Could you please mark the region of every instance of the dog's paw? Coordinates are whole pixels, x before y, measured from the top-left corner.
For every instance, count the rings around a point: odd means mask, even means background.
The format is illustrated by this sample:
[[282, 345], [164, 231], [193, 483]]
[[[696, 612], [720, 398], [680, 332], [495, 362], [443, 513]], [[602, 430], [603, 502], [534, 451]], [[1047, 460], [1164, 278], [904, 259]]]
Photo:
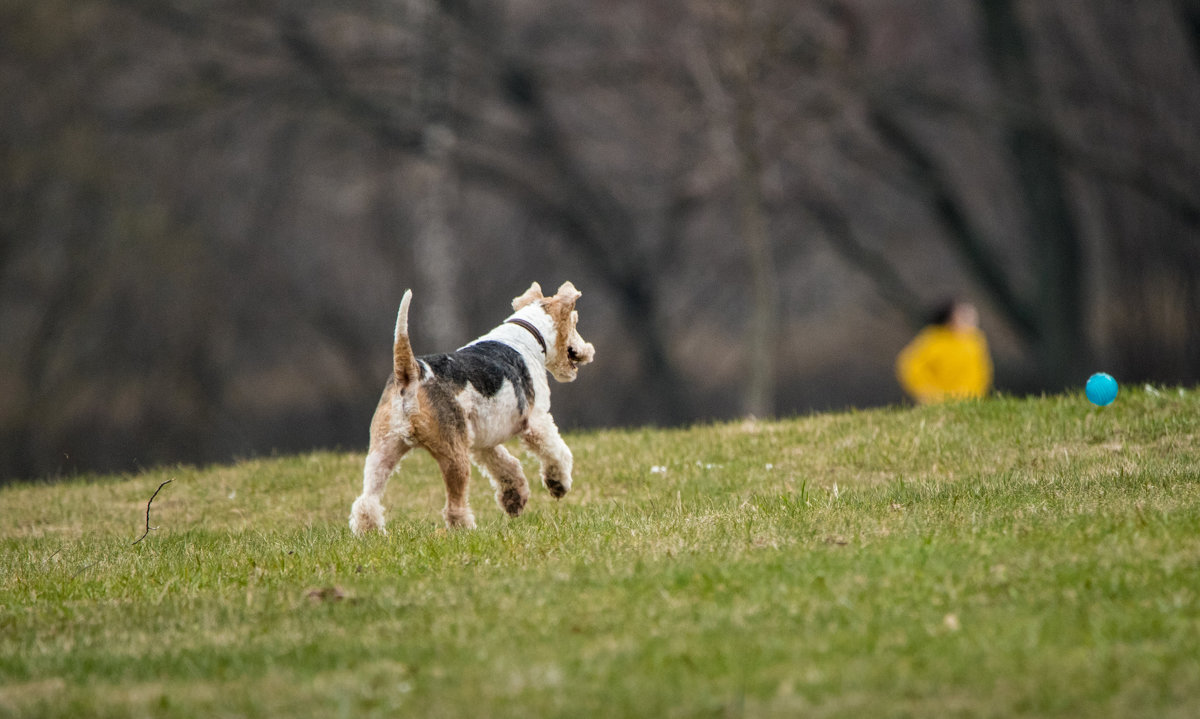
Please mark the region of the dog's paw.
[[444, 518], [447, 529], [454, 529], [458, 528], [467, 529], [472, 529], [476, 528], [475, 518], [470, 509], [460, 510], [454, 510], [446, 509], [443, 513]]
[[501, 508], [511, 517], [518, 517], [522, 512], [527, 502], [529, 494], [527, 489], [523, 493], [515, 488], [508, 488], [497, 492], [496, 499]]
[[378, 531], [382, 534], [386, 534], [384, 515], [384, 509], [378, 499], [373, 497], [359, 497], [352, 506], [349, 522], [350, 529], [355, 536], [361, 536], [372, 531]]
[[571, 488], [572, 481], [569, 475], [565, 475], [555, 467], [551, 467], [546, 469], [542, 477], [543, 483], [546, 488], [554, 498], [559, 499], [566, 495]]

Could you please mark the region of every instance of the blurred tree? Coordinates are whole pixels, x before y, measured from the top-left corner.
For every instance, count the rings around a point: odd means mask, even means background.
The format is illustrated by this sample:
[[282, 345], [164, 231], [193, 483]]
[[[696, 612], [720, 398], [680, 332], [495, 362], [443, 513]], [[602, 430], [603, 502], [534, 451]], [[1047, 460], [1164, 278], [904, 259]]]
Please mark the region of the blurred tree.
[[[451, 55], [465, 52], [464, 62], [476, 95], [460, 97], [443, 109], [458, 129], [451, 135], [441, 123], [424, 126], [421, 120], [376, 103], [342, 84], [326, 84], [333, 106], [345, 110], [349, 120], [365, 122], [382, 142], [431, 161], [448, 163], [463, 181], [485, 184], [508, 196], [557, 230], [560, 241], [580, 254], [617, 299], [623, 321], [630, 334], [638, 338], [646, 384], [643, 399], [661, 421], [678, 422], [689, 415], [687, 401], [665, 345], [666, 334], [660, 325], [656, 284], [650, 273], [662, 261], [647, 256], [628, 210], [588, 174], [544, 95], [546, 82], [539, 70], [520, 56], [507, 51], [506, 24], [496, 9], [469, 3], [435, 5], [459, 41], [454, 50], [428, 46], [423, 52]], [[342, 74], [298, 14], [287, 18], [287, 35], [294, 56], [318, 76]], [[494, 121], [495, 102], [516, 116], [517, 123]], [[431, 253], [449, 253], [432, 241], [419, 243]], [[421, 265], [428, 271], [437, 261]], [[452, 83], [449, 75], [439, 83]]]
[[699, 42], [693, 51], [692, 76], [705, 100], [705, 115], [719, 136], [713, 149], [726, 155], [724, 162], [732, 169], [738, 217], [738, 232], [745, 249], [750, 277], [751, 314], [745, 349], [748, 367], [743, 410], [749, 416], [767, 417], [775, 415], [776, 377], [775, 366], [779, 345], [780, 321], [779, 294], [764, 196], [762, 151], [758, 127], [761, 120], [756, 93], [767, 59], [763, 56], [770, 44], [763, 40], [776, 21], [767, 11], [779, 8], [758, 2], [708, 0], [695, 2]]
[[1083, 254], [1074, 216], [1067, 203], [1064, 174], [1056, 151], [1027, 35], [1010, 0], [981, 0], [982, 54], [996, 81], [995, 116], [1017, 188], [1023, 193], [1026, 218], [1020, 227], [1034, 253], [1033, 264], [1036, 273], [1034, 297], [1023, 298], [1005, 261], [993, 248], [996, 241], [985, 238], [960, 192], [933, 154], [900, 117], [906, 112], [928, 112], [927, 99], [908, 89], [906, 106], [895, 104], [889, 95], [872, 95], [868, 100], [869, 118], [881, 141], [908, 163], [913, 181], [925, 196], [944, 230], [944, 236], [963, 258], [980, 288], [1033, 349], [1044, 381], [1053, 386], [1065, 386], [1087, 366], [1090, 356], [1083, 286]]

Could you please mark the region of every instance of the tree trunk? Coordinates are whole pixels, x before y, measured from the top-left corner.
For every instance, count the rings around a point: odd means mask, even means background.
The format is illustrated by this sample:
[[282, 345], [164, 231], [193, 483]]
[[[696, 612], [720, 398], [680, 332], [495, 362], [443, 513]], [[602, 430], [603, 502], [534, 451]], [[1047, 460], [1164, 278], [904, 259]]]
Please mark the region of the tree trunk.
[[734, 139], [737, 167], [736, 185], [741, 237], [746, 249], [751, 279], [752, 310], [747, 343], [749, 377], [746, 389], [744, 410], [747, 415], [768, 418], [774, 414], [776, 341], [779, 333], [778, 291], [764, 206], [761, 179], [761, 161], [755, 124], [756, 118], [753, 101], [748, 84], [740, 84], [735, 93]]
[[1030, 235], [1037, 259], [1036, 337], [1035, 350], [1044, 382], [1054, 389], [1073, 383], [1090, 363], [1084, 282], [1085, 271], [1082, 244], [1076, 220], [1069, 205], [1065, 178], [1053, 138], [1045, 128], [1053, 123], [1044, 103], [1029, 42], [1013, 0], [981, 0], [985, 54], [997, 81], [1006, 113], [1006, 142], [1028, 212]]

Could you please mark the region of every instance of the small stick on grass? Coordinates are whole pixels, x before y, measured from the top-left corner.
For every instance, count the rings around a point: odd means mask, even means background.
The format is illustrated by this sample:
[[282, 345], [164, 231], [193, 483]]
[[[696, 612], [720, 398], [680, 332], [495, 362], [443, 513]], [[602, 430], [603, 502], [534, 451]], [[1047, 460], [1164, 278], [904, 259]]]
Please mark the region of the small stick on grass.
[[150, 527], [150, 508], [154, 499], [164, 486], [175, 480], [169, 479], [160, 484], [147, 503], [146, 512], [146, 529], [142, 536], [133, 542], [131, 546], [135, 545], [142, 541], [148, 534], [150, 531], [159, 529], [156, 527]]

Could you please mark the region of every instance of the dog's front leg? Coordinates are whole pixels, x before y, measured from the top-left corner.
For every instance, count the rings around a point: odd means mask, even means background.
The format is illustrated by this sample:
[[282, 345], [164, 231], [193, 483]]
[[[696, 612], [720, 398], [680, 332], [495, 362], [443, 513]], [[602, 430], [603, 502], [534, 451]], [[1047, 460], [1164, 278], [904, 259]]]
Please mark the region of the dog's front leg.
[[498, 504], [509, 516], [516, 517], [520, 515], [527, 502], [530, 493], [527, 481], [520, 463], [503, 445], [474, 451], [475, 462], [489, 475], [495, 491], [495, 497]]
[[562, 439], [550, 414], [543, 414], [535, 418], [531, 417], [528, 427], [520, 436], [524, 444], [541, 461], [541, 473], [543, 484], [554, 498], [562, 498], [572, 487], [572, 477], [573, 457], [569, 448]]

